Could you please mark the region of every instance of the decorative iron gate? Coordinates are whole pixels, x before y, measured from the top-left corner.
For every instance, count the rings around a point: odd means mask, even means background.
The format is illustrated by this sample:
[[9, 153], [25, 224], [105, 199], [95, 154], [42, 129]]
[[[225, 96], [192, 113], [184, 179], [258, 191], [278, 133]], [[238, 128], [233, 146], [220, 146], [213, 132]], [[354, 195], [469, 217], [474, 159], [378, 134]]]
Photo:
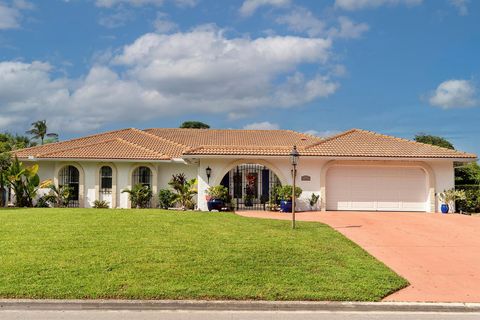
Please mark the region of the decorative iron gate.
[[79, 188], [80, 186], [79, 181], [80, 176], [79, 172], [77, 168], [73, 166], [67, 166], [62, 168], [59, 175], [59, 186], [69, 186], [71, 189], [70, 200], [67, 207], [72, 207], [76, 208], [79, 207]]
[[276, 175], [265, 166], [256, 164], [244, 164], [234, 168], [226, 174], [222, 180], [221, 184], [228, 188], [234, 206], [236, 210], [267, 210], [274, 200], [275, 201], [273, 192], [276, 187], [280, 185], [280, 181]]

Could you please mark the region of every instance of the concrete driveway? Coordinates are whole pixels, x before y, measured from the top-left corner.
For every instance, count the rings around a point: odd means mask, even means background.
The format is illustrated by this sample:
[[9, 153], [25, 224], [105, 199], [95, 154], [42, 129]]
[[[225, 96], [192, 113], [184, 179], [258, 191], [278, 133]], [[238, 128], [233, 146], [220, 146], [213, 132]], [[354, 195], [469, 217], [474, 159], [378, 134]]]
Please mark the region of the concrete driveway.
[[[448, 215], [424, 213], [362, 212], [306, 212], [297, 214], [297, 220], [308, 221], [317, 221], [327, 224], [356, 243], [410, 282], [410, 286], [385, 298], [385, 301], [466, 302], [480, 302], [480, 217], [474, 217], [459, 215]], [[264, 212], [251, 212], [245, 211], [237, 214], [253, 217], [281, 219], [292, 219], [290, 214]]]

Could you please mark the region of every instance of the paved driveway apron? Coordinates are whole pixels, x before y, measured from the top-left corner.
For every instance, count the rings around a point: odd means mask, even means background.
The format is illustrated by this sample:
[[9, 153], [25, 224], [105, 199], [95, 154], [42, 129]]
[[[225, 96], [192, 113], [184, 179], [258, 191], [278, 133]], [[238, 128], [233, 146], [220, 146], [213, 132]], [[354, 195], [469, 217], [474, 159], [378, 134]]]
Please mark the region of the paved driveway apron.
[[[480, 302], [480, 217], [419, 213], [367, 212], [306, 212], [297, 214], [297, 219], [305, 221], [319, 221], [329, 225], [349, 238], [410, 282], [410, 286], [385, 298], [384, 301], [420, 301], [443, 302]], [[240, 215], [265, 218], [290, 219], [290, 214], [262, 212], [240, 212]]]

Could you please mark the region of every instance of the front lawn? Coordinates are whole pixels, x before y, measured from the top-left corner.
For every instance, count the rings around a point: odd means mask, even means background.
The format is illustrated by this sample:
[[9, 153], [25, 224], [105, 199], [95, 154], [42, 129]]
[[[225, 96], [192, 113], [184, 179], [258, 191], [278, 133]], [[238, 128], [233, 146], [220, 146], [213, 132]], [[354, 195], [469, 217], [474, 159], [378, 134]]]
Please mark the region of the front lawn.
[[140, 299], [251, 299], [274, 300], [356, 300], [377, 301], [408, 283], [330, 227], [317, 223], [299, 222], [297, 230], [290, 230], [290, 222], [247, 218], [225, 213], [201, 213], [152, 210], [50, 209], [0, 209], [0, 298], [117, 298]]

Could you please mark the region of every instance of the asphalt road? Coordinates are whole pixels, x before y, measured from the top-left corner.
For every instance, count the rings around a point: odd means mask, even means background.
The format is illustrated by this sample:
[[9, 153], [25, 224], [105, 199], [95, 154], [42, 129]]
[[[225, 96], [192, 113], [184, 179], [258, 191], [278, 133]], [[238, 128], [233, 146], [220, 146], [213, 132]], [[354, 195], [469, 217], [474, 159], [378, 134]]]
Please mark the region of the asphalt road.
[[264, 311], [251, 312], [247, 311], [120, 311], [98, 310], [72, 311], [10, 310], [4, 310], [0, 312], [0, 320], [87, 320], [172, 320], [238, 320], [242, 319], [255, 320], [291, 320], [295, 319], [310, 320], [378, 320], [382, 319], [395, 320], [411, 319], [420, 320], [476, 320], [480, 319], [480, 313], [429, 313], [407, 312], [324, 312], [320, 311], [310, 312], [286, 312]]

